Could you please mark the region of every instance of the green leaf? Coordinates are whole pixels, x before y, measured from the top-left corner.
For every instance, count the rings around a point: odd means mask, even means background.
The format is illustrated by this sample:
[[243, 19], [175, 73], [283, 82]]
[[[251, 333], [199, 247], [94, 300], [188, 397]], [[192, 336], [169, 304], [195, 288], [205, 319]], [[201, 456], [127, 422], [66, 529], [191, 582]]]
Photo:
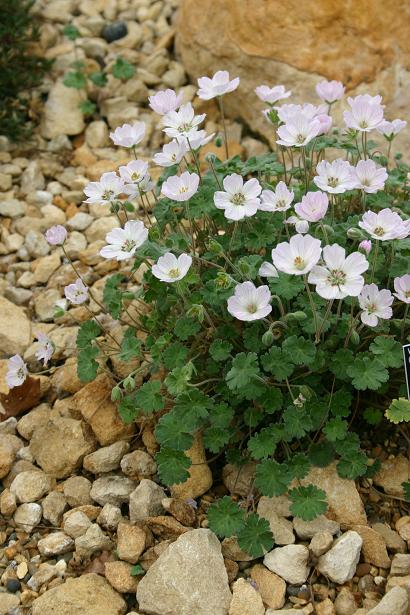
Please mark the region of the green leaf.
[[240, 390], [245, 388], [259, 375], [258, 358], [255, 353], [239, 353], [233, 359], [231, 368], [227, 374], [226, 379], [229, 389], [234, 390]]
[[77, 89], [85, 89], [87, 81], [84, 73], [78, 70], [76, 71], [72, 71], [66, 74], [63, 80], [63, 84], [67, 87]]
[[247, 518], [243, 527], [237, 534], [237, 538], [240, 548], [250, 554], [254, 559], [262, 556], [272, 549], [274, 542], [272, 531], [271, 533], [269, 522], [265, 519], [260, 517], [255, 513], [251, 513]]
[[141, 342], [136, 336], [136, 329], [133, 327], [128, 327], [123, 337], [121, 344], [120, 352], [118, 356], [120, 360], [125, 361], [130, 361], [141, 356]]
[[68, 38], [73, 41], [77, 39], [80, 35], [80, 32], [77, 27], [71, 24], [67, 24], [63, 29], [63, 34]]
[[406, 502], [410, 502], [410, 482], [406, 481], [408, 482], [403, 482], [401, 486], [402, 486], [403, 491], [404, 495], [404, 500], [405, 498]]
[[273, 425], [261, 430], [250, 438], [248, 442], [248, 449], [254, 459], [259, 460], [263, 459], [272, 455], [275, 451], [277, 444], [281, 440], [281, 435], [280, 431], [276, 425]]
[[200, 323], [198, 321], [188, 317], [182, 317], [176, 321], [174, 333], [177, 337], [183, 341], [187, 340], [191, 337], [195, 335], [200, 331], [201, 327]]
[[362, 355], [357, 356], [352, 364], [347, 367], [346, 372], [349, 377], [352, 378], [352, 383], [355, 388], [359, 390], [369, 389], [374, 390], [378, 390], [383, 383], [388, 381], [389, 375], [387, 370], [379, 359], [372, 358], [362, 353]]
[[397, 424], [410, 421], [410, 400], [403, 398], [399, 398], [392, 401], [388, 409], [386, 410], [385, 415], [392, 423]]
[[175, 367], [182, 367], [186, 362], [187, 357], [189, 352], [188, 348], [181, 344], [180, 342], [176, 341], [166, 348], [162, 356], [162, 360], [164, 365], [167, 369], [172, 369]]
[[165, 384], [168, 390], [171, 395], [178, 395], [182, 393], [187, 390], [188, 386], [194, 371], [194, 367], [191, 361], [185, 365], [181, 367], [177, 367], [172, 370], [165, 379]]
[[99, 366], [98, 362], [95, 360], [99, 353], [99, 348], [94, 346], [90, 346], [80, 350], [78, 354], [77, 371], [78, 376], [81, 382], [90, 382], [96, 378]]
[[337, 440], [343, 440], [346, 435], [348, 427], [348, 423], [339, 417], [336, 417], [329, 420], [325, 426], [323, 431], [328, 441], [333, 442]]
[[298, 453], [293, 455], [287, 463], [288, 467], [293, 479], [301, 480], [310, 472], [311, 464], [307, 456], [303, 453]]
[[329, 465], [333, 460], [335, 456], [335, 452], [333, 447], [330, 442], [323, 441], [323, 442], [318, 443], [311, 445], [308, 455], [311, 462], [314, 466], [321, 467], [325, 467]]
[[279, 278], [269, 279], [269, 285], [273, 293], [284, 299], [288, 300], [292, 299], [298, 295], [304, 288], [304, 283], [300, 276], [293, 276], [283, 273], [279, 273]]
[[312, 430], [313, 427], [311, 419], [303, 408], [301, 408], [294, 406], [289, 406], [283, 413], [283, 419], [286, 432], [290, 439], [304, 437], [308, 431]]
[[212, 358], [216, 361], [224, 361], [228, 359], [230, 355], [231, 351], [233, 347], [231, 343], [225, 340], [218, 339], [214, 340], [209, 348], [209, 352]]
[[338, 473], [342, 478], [346, 478], [354, 480], [361, 476], [365, 474], [367, 470], [367, 458], [365, 454], [361, 451], [356, 451], [358, 452], [345, 453], [337, 464], [337, 469]]
[[314, 343], [304, 338], [293, 335], [286, 339], [285, 340], [282, 345], [282, 349], [291, 359], [294, 364], [299, 365], [305, 365], [314, 361], [316, 353], [316, 348]]
[[261, 356], [261, 363], [265, 371], [272, 373], [275, 379], [279, 381], [283, 381], [291, 375], [294, 370], [294, 364], [290, 356], [282, 352], [282, 349], [277, 346], [273, 346], [269, 351], [269, 352]]
[[271, 497], [285, 493], [292, 478], [289, 468], [284, 464], [280, 464], [273, 460], [269, 459], [261, 462], [256, 469], [255, 486], [263, 495]]
[[208, 510], [208, 526], [215, 534], [221, 538], [237, 535], [244, 525], [244, 511], [238, 507], [238, 503], [234, 503], [229, 496], [224, 496], [218, 501], [210, 506]]
[[161, 382], [158, 380], [153, 380], [143, 384], [135, 394], [135, 400], [138, 407], [142, 409], [145, 414], [148, 414], [162, 410], [165, 406], [165, 401], [161, 394]]
[[184, 426], [180, 423], [176, 414], [172, 409], [171, 411], [161, 417], [155, 429], [155, 435], [161, 446], [174, 449], [178, 451], [186, 451], [192, 446], [193, 440], [193, 435], [184, 430]]
[[95, 320], [90, 320], [83, 322], [80, 326], [76, 340], [76, 344], [78, 349], [86, 349], [90, 346], [92, 341], [98, 337], [101, 333], [101, 329]]
[[144, 569], [139, 563], [136, 564], [131, 567], [131, 568], [130, 572], [131, 576], [137, 576], [144, 575], [146, 571]]
[[96, 111], [97, 107], [97, 105], [93, 102], [87, 99], [88, 100], [81, 101], [79, 105], [79, 107], [82, 112], [85, 116], [91, 116]]
[[124, 397], [120, 402], [118, 407], [118, 411], [121, 418], [125, 424], [132, 424], [139, 414], [139, 412], [135, 402], [135, 393], [132, 394]]
[[325, 513], [328, 506], [326, 498], [326, 494], [323, 490], [316, 487], [315, 485], [309, 484], [310, 485], [294, 488], [289, 491], [289, 496], [291, 501], [290, 510], [293, 515], [302, 519], [305, 521], [310, 521], [314, 519], [318, 516]]
[[178, 484], [184, 482], [189, 478], [189, 474], [188, 470], [191, 465], [191, 460], [181, 451], [173, 450], [169, 448], [162, 448], [157, 454], [155, 458], [157, 464], [159, 477], [164, 484], [169, 485]]
[[112, 67], [112, 73], [116, 78], [121, 80], [126, 81], [130, 79], [134, 76], [135, 72], [135, 67], [125, 60], [119, 56], [116, 61]]
[[331, 356], [330, 363], [330, 369], [335, 376], [340, 380], [344, 380], [348, 379], [347, 370], [353, 361], [353, 353], [350, 349], [344, 348], [340, 348]]
[[89, 77], [93, 84], [97, 86], [98, 87], [104, 87], [107, 83], [107, 77], [105, 73], [99, 72], [94, 72], [89, 75]]
[[403, 353], [401, 343], [393, 339], [381, 336], [377, 336], [370, 345], [369, 350], [380, 359], [381, 363], [386, 367], [397, 368], [403, 366]]
[[103, 302], [108, 312], [112, 315], [114, 319], [118, 319], [120, 315], [122, 308], [122, 292], [119, 286], [124, 279], [124, 275], [117, 273], [110, 277], [106, 282], [103, 293]]
[[225, 428], [211, 426], [204, 431], [203, 438], [203, 442], [206, 449], [215, 454], [221, 451], [229, 442], [232, 435], [232, 431]]
[[378, 425], [382, 420], [383, 419], [383, 415], [380, 409], [370, 407], [365, 409], [363, 413], [363, 417], [368, 424], [374, 426]]

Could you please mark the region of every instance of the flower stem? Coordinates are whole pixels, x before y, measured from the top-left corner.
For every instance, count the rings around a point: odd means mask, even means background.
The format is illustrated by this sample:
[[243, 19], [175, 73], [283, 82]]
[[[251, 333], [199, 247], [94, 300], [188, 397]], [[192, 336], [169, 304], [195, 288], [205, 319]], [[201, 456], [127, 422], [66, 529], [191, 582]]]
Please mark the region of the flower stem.
[[228, 142], [227, 138], [227, 134], [225, 118], [224, 110], [223, 101], [221, 96], [218, 96], [218, 102], [223, 126], [224, 138], [225, 151], [226, 159], [229, 159]]
[[316, 307], [315, 307], [312, 294], [308, 283], [307, 275], [304, 275], [304, 280], [307, 293], [313, 317], [315, 330], [315, 339], [317, 338], [318, 332], [318, 324]]
[[373, 283], [375, 272], [378, 254], [379, 246], [379, 240], [376, 240], [375, 244], [375, 248], [374, 253], [372, 264], [371, 276], [370, 283]]
[[401, 328], [401, 340], [403, 343], [405, 336], [405, 330], [408, 313], [410, 304], [406, 304], [406, 306], [404, 312]]

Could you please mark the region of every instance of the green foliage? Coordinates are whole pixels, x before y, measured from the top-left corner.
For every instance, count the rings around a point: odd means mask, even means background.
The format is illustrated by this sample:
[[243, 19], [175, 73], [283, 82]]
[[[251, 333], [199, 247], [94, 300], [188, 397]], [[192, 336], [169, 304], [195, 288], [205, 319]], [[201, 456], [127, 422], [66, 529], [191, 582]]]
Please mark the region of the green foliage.
[[251, 513], [247, 518], [244, 525], [239, 531], [237, 537], [240, 548], [248, 553], [255, 558], [260, 557], [273, 548], [274, 540], [269, 523], [266, 519], [259, 517], [256, 513]]
[[126, 81], [130, 79], [134, 76], [135, 72], [135, 67], [125, 60], [119, 56], [112, 67], [112, 73], [116, 78], [121, 80]]
[[231, 368], [227, 374], [226, 379], [228, 387], [232, 390], [240, 390], [245, 388], [259, 375], [258, 358], [255, 353], [240, 353], [233, 359]]
[[388, 419], [393, 423], [398, 424], [402, 422], [410, 422], [410, 400], [403, 398], [394, 399], [387, 410], [385, 414]]
[[310, 485], [298, 487], [290, 490], [289, 495], [291, 501], [290, 510], [293, 515], [302, 519], [305, 521], [311, 521], [319, 515], [325, 513], [327, 509], [327, 502], [325, 492], [314, 485], [310, 484]]
[[244, 511], [239, 508], [237, 503], [233, 502], [230, 497], [224, 496], [215, 503], [211, 505], [208, 511], [208, 524], [210, 529], [221, 538], [230, 537], [234, 535], [237, 535], [244, 526]]
[[145, 382], [135, 394], [135, 400], [138, 407], [146, 414], [148, 414], [162, 410], [165, 404], [165, 401], [161, 394], [161, 383], [157, 380]]
[[64, 78], [63, 82], [66, 87], [77, 89], [85, 89], [87, 81], [85, 75], [81, 70], [72, 71], [67, 73]]
[[141, 565], [142, 564], [137, 563], [132, 566], [130, 572], [131, 576], [140, 576], [144, 575], [146, 571], [144, 569]]
[[191, 461], [184, 453], [184, 452], [168, 448], [162, 448], [160, 452], [158, 452], [155, 459], [158, 467], [158, 473], [161, 479], [164, 483], [169, 485], [174, 484], [178, 484], [186, 481], [189, 476], [188, 470], [191, 465]]
[[406, 502], [410, 502], [410, 482], [406, 481], [408, 482], [403, 482], [402, 485], [404, 496], [404, 500], [405, 498]]

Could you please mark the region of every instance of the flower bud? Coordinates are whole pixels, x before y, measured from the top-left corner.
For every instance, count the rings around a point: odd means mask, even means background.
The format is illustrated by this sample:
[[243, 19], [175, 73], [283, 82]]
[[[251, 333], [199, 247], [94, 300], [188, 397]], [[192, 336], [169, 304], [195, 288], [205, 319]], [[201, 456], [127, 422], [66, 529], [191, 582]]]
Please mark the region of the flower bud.
[[129, 392], [133, 391], [135, 388], [135, 382], [132, 376], [131, 375], [127, 377], [123, 382], [124, 389]]
[[221, 136], [217, 136], [215, 139], [215, 143], [216, 147], [221, 147], [223, 143], [223, 140]]
[[113, 402], [118, 401], [120, 401], [122, 397], [122, 393], [120, 388], [119, 386], [115, 386], [112, 390], [111, 395], [111, 399]]
[[313, 393], [312, 389], [308, 386], [306, 385], [302, 385], [300, 388], [300, 394], [307, 400], [311, 399]]
[[307, 314], [305, 312], [301, 311], [298, 311], [289, 313], [285, 316], [285, 320], [291, 320], [291, 319], [295, 320], [299, 322], [306, 320], [307, 316]]
[[359, 249], [360, 250], [367, 254], [369, 254], [370, 253], [372, 248], [372, 244], [370, 240], [364, 240], [362, 241], [361, 241], [358, 247]]
[[350, 239], [361, 240], [365, 239], [366, 237], [363, 231], [357, 228], [351, 228], [347, 230], [347, 235]]
[[360, 337], [357, 331], [355, 330], [353, 330], [351, 334], [351, 338], [350, 339], [353, 345], [357, 346], [360, 342]]
[[193, 318], [195, 318], [201, 323], [202, 323], [204, 319], [205, 313], [203, 305], [198, 304], [194, 304], [187, 310], [187, 315]]
[[274, 341], [274, 336], [271, 330], [269, 329], [263, 334], [262, 339], [262, 343], [266, 346], [268, 347], [271, 346]]
[[249, 264], [246, 260], [242, 260], [238, 262], [238, 267], [241, 272], [245, 277], [249, 277], [251, 272], [251, 268]]
[[327, 233], [327, 234], [331, 236], [334, 235], [334, 228], [332, 226], [324, 224], [323, 227]]
[[272, 124], [278, 124], [279, 122], [279, 117], [277, 111], [274, 109], [272, 108], [266, 112], [266, 115], [269, 120]]
[[231, 277], [225, 272], [223, 272], [219, 271], [216, 277], [215, 284], [218, 288], [225, 289], [229, 289], [232, 283]]
[[221, 254], [223, 251], [223, 249], [220, 243], [213, 239], [212, 239], [208, 242], [208, 246], [207, 246], [210, 251], [215, 254]]

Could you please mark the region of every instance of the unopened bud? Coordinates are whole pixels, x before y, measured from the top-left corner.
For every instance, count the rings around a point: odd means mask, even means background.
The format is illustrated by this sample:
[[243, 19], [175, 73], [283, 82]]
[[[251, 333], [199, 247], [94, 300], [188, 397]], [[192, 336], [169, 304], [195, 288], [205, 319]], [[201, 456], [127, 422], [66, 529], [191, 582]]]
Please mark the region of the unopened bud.
[[310, 387], [306, 385], [302, 385], [300, 388], [300, 394], [307, 400], [309, 400], [312, 396], [313, 392], [311, 388]]
[[120, 387], [118, 386], [116, 386], [112, 389], [111, 394], [111, 399], [113, 402], [118, 401], [120, 401], [122, 397], [122, 393]]
[[230, 288], [232, 281], [231, 282], [231, 277], [225, 272], [218, 272], [217, 277], [216, 275], [215, 285], [219, 288], [223, 289], [227, 289]]
[[194, 304], [187, 310], [187, 315], [193, 318], [195, 318], [201, 323], [203, 322], [205, 314], [204, 307], [200, 304]]
[[238, 263], [238, 267], [241, 272], [244, 276], [249, 276], [249, 275], [251, 272], [251, 268], [249, 264], [246, 260], [240, 260]]
[[353, 330], [351, 334], [351, 338], [350, 338], [353, 345], [357, 346], [360, 342], [360, 337], [357, 331], [355, 330]]
[[361, 240], [365, 239], [366, 237], [363, 231], [357, 228], [351, 228], [347, 230], [347, 235], [350, 239]]
[[362, 241], [361, 241], [358, 247], [359, 249], [360, 250], [367, 254], [369, 254], [370, 253], [372, 248], [372, 244], [370, 240], [364, 240]]
[[292, 319], [300, 322], [306, 320], [307, 316], [307, 314], [305, 312], [301, 311], [298, 311], [289, 313], [285, 316], [285, 320], [292, 320]]
[[223, 251], [223, 249], [220, 243], [213, 239], [211, 239], [208, 243], [208, 249], [214, 254], [221, 254]]
[[270, 110], [266, 112], [266, 115], [269, 120], [272, 124], [278, 124], [279, 122], [279, 117], [277, 112], [275, 109], [271, 108]]
[[323, 225], [323, 227], [328, 235], [334, 235], [334, 231], [335, 232], [333, 227], [329, 225]]
[[135, 382], [132, 376], [128, 376], [123, 382], [123, 385], [125, 390], [130, 392], [134, 390], [135, 388]]
[[221, 147], [223, 144], [223, 140], [221, 136], [217, 136], [215, 139], [215, 143], [216, 147]]
[[262, 343], [266, 346], [268, 347], [271, 346], [274, 341], [274, 336], [271, 330], [269, 329], [263, 334], [262, 339]]

